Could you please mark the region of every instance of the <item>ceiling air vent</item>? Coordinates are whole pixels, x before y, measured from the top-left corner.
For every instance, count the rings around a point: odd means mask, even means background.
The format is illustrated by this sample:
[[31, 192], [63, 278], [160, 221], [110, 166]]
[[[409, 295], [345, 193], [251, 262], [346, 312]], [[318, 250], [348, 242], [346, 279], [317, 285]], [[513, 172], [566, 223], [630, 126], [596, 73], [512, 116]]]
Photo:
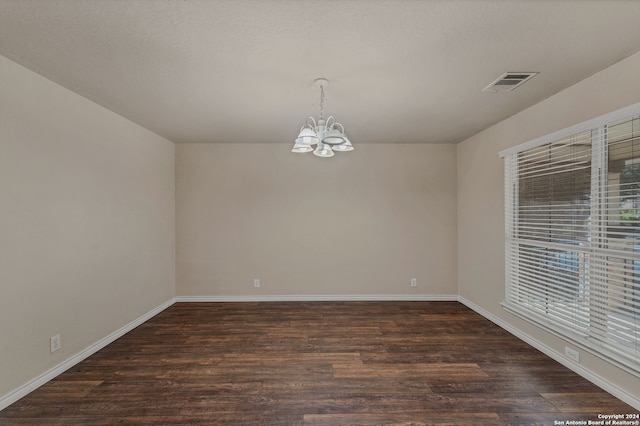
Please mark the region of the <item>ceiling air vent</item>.
[[483, 89], [484, 92], [490, 92], [511, 91], [518, 87], [539, 73], [537, 72], [507, 72], [501, 76], [496, 80]]

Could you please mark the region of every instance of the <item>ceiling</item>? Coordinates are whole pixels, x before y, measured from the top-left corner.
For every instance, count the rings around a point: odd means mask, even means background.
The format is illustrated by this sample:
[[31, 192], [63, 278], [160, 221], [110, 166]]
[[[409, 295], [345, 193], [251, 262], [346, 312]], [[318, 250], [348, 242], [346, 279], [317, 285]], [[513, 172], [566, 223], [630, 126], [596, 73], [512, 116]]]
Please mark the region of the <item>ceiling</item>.
[[[312, 82], [320, 76], [328, 79], [325, 110], [344, 125], [353, 144], [370, 143], [456, 143], [536, 103], [640, 50], [640, 1], [634, 0], [527, 0], [335, 0], [0, 0], [0, 54], [177, 143], [291, 143], [308, 115], [318, 116], [319, 90]], [[505, 72], [541, 72], [513, 92], [487, 93], [481, 90]]]

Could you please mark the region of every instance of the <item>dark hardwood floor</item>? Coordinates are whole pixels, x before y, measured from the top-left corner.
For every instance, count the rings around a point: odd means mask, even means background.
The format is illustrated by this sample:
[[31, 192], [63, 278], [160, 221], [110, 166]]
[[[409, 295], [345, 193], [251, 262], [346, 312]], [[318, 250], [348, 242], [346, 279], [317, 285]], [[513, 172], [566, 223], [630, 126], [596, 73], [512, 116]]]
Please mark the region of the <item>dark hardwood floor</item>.
[[636, 414], [635, 410], [462, 305], [455, 302], [266, 302], [258, 303], [178, 303], [1, 412], [0, 424], [83, 424], [223, 424], [246, 425], [352, 424], [553, 425], [554, 421], [597, 420], [597, 414]]

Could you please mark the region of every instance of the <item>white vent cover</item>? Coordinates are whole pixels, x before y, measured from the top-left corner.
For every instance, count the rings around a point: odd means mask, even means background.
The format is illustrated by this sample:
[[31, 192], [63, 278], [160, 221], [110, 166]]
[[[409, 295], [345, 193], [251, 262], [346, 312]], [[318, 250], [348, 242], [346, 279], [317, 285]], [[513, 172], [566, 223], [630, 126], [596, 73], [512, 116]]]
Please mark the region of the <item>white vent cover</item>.
[[538, 72], [506, 72], [501, 76], [482, 90], [485, 92], [490, 92], [511, 91], [518, 87], [538, 74]]

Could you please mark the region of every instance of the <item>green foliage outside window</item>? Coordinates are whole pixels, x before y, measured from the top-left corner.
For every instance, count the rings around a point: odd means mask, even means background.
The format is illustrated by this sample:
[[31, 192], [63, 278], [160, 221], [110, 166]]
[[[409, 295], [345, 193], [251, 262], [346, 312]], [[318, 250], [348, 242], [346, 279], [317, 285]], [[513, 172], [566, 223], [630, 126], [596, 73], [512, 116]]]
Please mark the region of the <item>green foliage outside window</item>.
[[620, 172], [621, 199], [623, 202], [624, 206], [620, 213], [621, 213], [621, 222], [626, 225], [637, 225], [640, 221], [640, 207], [638, 204], [640, 200], [640, 164], [634, 164], [626, 167]]

